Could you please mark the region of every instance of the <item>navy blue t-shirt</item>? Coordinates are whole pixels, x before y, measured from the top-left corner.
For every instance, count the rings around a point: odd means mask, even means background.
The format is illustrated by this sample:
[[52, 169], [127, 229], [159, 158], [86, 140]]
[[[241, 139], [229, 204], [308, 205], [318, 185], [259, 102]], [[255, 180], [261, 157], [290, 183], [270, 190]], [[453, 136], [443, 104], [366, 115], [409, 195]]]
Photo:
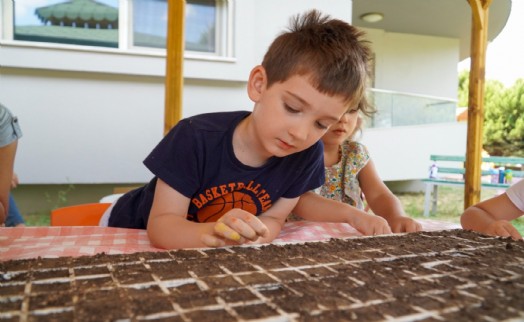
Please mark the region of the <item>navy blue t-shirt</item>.
[[155, 176], [149, 184], [123, 195], [114, 206], [109, 219], [109, 227], [146, 228], [153, 199], [157, 178], [161, 179], [177, 191], [190, 199], [190, 206], [188, 210], [188, 219], [197, 222], [216, 221], [231, 208], [241, 208], [255, 215], [259, 215], [266, 211], [281, 197], [294, 198], [323, 184], [324, 180], [323, 147], [320, 141], [305, 150], [282, 158], [272, 157], [263, 166], [253, 167], [245, 165], [238, 160], [234, 154], [232, 143], [233, 133], [237, 126], [251, 112], [241, 111], [203, 114], [182, 120], [166, 135], [143, 162]]

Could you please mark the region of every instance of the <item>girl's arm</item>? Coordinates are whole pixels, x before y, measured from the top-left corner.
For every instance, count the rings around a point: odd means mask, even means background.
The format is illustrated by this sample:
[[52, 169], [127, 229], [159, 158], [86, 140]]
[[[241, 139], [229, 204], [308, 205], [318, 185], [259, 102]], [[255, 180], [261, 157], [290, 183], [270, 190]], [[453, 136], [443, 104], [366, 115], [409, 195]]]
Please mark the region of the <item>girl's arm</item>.
[[312, 192], [307, 192], [300, 197], [297, 204], [293, 210], [293, 213], [307, 220], [313, 221], [332, 222], [343, 222], [347, 223], [364, 235], [375, 235], [392, 233], [387, 223], [383, 218], [369, 214], [347, 204], [334, 200], [329, 199]]
[[404, 211], [399, 199], [392, 193], [379, 176], [371, 158], [358, 174], [359, 183], [367, 202], [374, 214], [382, 217], [387, 220], [393, 232], [397, 233], [404, 232], [412, 232], [422, 230], [421, 224], [407, 216]]
[[514, 239], [522, 239], [522, 237], [518, 231], [511, 225], [510, 221], [523, 215], [523, 212], [515, 206], [513, 202], [509, 199], [506, 193], [500, 195], [483, 201], [466, 209], [461, 217], [461, 224], [463, 228], [473, 230], [490, 235], [507, 237], [511, 237]]

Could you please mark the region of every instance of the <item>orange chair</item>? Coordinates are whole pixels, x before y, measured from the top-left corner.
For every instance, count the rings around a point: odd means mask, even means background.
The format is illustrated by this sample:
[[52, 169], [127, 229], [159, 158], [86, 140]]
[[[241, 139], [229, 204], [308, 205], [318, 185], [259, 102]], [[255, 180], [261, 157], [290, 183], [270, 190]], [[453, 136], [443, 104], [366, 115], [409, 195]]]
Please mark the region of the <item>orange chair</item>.
[[51, 226], [98, 226], [100, 218], [112, 203], [86, 203], [88, 204], [83, 204], [59, 208], [51, 211]]

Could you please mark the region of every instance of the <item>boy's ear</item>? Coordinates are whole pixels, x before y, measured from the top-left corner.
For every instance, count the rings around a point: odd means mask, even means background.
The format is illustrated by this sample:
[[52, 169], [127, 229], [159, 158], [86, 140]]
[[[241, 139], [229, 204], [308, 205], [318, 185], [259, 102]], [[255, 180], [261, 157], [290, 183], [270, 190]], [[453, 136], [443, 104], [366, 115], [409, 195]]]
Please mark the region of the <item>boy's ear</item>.
[[267, 78], [265, 70], [263, 66], [259, 65], [254, 67], [251, 72], [249, 78], [247, 86], [248, 94], [249, 98], [253, 101], [256, 102], [259, 100], [262, 93], [265, 90], [267, 82]]

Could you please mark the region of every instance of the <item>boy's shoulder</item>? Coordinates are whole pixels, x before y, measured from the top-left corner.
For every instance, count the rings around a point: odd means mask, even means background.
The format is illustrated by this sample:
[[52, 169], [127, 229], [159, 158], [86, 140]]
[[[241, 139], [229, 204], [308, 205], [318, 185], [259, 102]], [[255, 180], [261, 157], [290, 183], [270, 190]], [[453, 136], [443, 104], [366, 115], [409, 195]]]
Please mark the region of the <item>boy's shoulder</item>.
[[194, 116], [189, 117], [184, 120], [186, 122], [193, 128], [196, 130], [223, 131], [231, 128], [231, 126], [236, 126], [240, 121], [252, 113], [248, 111], [231, 111], [229, 112], [220, 112], [199, 114]]

